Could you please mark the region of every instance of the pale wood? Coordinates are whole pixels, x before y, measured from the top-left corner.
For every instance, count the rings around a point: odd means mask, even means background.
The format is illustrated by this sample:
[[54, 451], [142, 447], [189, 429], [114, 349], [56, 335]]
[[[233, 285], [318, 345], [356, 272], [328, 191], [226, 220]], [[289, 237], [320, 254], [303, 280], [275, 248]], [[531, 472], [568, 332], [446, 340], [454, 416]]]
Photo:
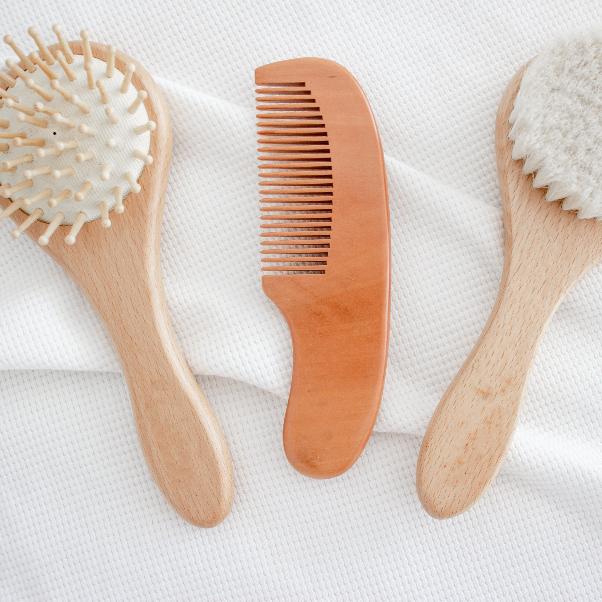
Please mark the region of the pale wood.
[[[264, 290], [288, 320], [293, 343], [293, 374], [283, 434], [285, 452], [291, 464], [305, 475], [318, 478], [334, 477], [349, 469], [361, 454], [371, 434], [381, 400], [386, 365], [389, 323], [390, 257], [388, 202], [385, 167], [378, 131], [367, 100], [356, 80], [346, 69], [330, 60], [303, 58], [265, 65], [256, 70], [256, 83], [261, 86], [258, 97], [258, 126], [259, 142], [262, 207], [308, 210], [316, 205], [325, 207], [323, 212], [271, 217], [262, 211], [262, 240], [269, 245], [262, 254]], [[293, 259], [283, 259], [276, 241], [283, 238], [293, 241]], [[278, 255], [288, 264], [279, 268], [266, 254]], [[316, 163], [326, 168], [310, 172], [303, 168]], [[276, 164], [279, 170], [268, 174], [265, 167]], [[309, 120], [317, 127], [305, 130]], [[331, 226], [331, 231], [311, 229]], [[272, 228], [285, 228], [278, 233]]]
[[522, 163], [511, 159], [512, 142], [508, 138], [508, 120], [522, 76], [522, 70], [511, 82], [501, 102], [496, 123], [496, 145], [500, 186], [504, 215], [505, 240], [504, 247], [505, 260], [499, 294], [491, 315], [479, 340], [442, 399], [428, 427], [419, 455], [417, 471], [417, 490], [423, 506], [432, 515], [439, 518], [451, 517], [468, 509], [480, 496], [497, 473], [513, 432], [526, 379], [541, 336], [550, 318], [567, 291], [584, 272], [602, 259], [602, 223], [595, 220], [578, 220], [574, 213], [562, 210], [560, 202], [547, 202], [544, 198], [545, 190], [532, 188], [532, 177], [522, 174]]
[[[128, 195], [125, 214], [114, 216], [111, 229], [103, 228], [101, 219], [88, 223], [72, 248], [63, 242], [70, 226], [62, 226], [45, 248], [82, 288], [105, 321], [120, 356], [129, 387], [142, 447], [154, 477], [170, 502], [184, 518], [194, 524], [208, 527], [218, 524], [229, 512], [233, 495], [233, 480], [231, 460], [226, 442], [216, 418], [177, 345], [166, 307], [159, 261], [161, 219], [171, 153], [172, 135], [168, 111], [163, 94], [143, 67], [136, 63], [134, 85], [149, 92], [146, 105], [149, 116], [157, 125], [151, 140], [151, 153], [155, 161], [145, 168], [141, 177], [141, 192]], [[35, 241], [43, 234], [48, 225], [37, 222], [26, 231]], [[120, 70], [135, 61], [118, 52], [115, 63]], [[103, 45], [91, 44], [93, 55], [105, 60], [107, 49]], [[82, 54], [81, 42], [70, 42], [73, 53]], [[18, 224], [28, 217], [18, 210], [12, 217]], [[4, 198], [0, 203], [5, 207], [9, 202]]]

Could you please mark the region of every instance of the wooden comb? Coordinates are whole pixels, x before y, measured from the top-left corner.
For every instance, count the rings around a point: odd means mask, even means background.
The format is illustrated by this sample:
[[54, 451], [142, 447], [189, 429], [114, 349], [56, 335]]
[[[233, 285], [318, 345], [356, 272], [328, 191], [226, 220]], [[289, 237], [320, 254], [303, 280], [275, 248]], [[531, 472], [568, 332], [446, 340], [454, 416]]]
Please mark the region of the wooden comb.
[[262, 287], [286, 318], [291, 332], [294, 352], [292, 382], [284, 426], [284, 449], [291, 464], [304, 475], [320, 478], [334, 477], [348, 469], [359, 457], [371, 433], [380, 404], [387, 358], [390, 284], [389, 218], [385, 167], [378, 132], [368, 103], [357, 81], [345, 68], [331, 61], [317, 58], [301, 58], [269, 64], [256, 69], [261, 210]]

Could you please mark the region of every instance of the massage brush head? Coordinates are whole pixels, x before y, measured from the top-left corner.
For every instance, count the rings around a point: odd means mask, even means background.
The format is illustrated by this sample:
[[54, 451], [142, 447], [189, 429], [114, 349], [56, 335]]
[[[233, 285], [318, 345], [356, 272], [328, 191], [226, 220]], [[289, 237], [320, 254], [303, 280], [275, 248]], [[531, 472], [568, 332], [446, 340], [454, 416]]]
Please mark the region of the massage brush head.
[[88, 221], [100, 220], [103, 227], [111, 228], [111, 214], [124, 213], [127, 195], [140, 192], [139, 179], [145, 166], [154, 161], [149, 152], [152, 134], [156, 126], [149, 118], [145, 104], [148, 92], [136, 88], [135, 66], [129, 62], [121, 72], [116, 63], [116, 52], [113, 47], [95, 45], [94, 55], [87, 31], [82, 31], [79, 42], [67, 43], [59, 27], [54, 25], [57, 44], [48, 48], [35, 28], [28, 30], [37, 50], [27, 55], [9, 35], [3, 39], [16, 55], [17, 60], [6, 60], [7, 71], [0, 74], [0, 195], [12, 201], [0, 214], [0, 220], [20, 210], [30, 215], [12, 232], [15, 239], [37, 220], [49, 224], [38, 240], [45, 246], [60, 226], [70, 226], [65, 238], [66, 244], [73, 245], [79, 232]]
[[577, 37], [565, 38], [551, 45], [529, 63], [523, 75], [510, 118], [511, 129], [509, 136], [513, 143], [512, 158], [524, 160], [523, 171], [527, 174], [534, 174], [533, 185], [538, 188], [547, 188], [545, 198], [549, 201], [562, 201], [562, 209], [577, 212], [577, 217], [584, 219], [593, 218], [602, 219], [602, 30]]

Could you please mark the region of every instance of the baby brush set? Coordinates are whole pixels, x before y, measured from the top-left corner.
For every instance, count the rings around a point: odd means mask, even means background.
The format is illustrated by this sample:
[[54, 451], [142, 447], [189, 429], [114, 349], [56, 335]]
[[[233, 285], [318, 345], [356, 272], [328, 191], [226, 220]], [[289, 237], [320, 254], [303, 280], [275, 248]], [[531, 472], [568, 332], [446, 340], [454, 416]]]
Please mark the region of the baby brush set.
[[[206, 528], [220, 523], [230, 511], [234, 492], [232, 463], [225, 435], [179, 348], [168, 315], [160, 269], [161, 220], [171, 158], [172, 134], [169, 110], [162, 91], [142, 65], [113, 46], [91, 41], [85, 30], [72, 42], [54, 25], [55, 40], [49, 45], [35, 28], [28, 29], [35, 50], [30, 52], [8, 35], [3, 38], [14, 54], [0, 74], [0, 218], [13, 220], [12, 237], [30, 236], [77, 282], [104, 321], [118, 353], [128, 385], [142, 450], [157, 484], [176, 511], [189, 522]], [[292, 344], [292, 379], [283, 429], [284, 452], [293, 468], [312, 478], [332, 478], [345, 472], [357, 461], [370, 437], [381, 402], [386, 371], [390, 307], [390, 226], [386, 171], [378, 129], [366, 96], [353, 76], [339, 64], [321, 58], [298, 58], [260, 66], [255, 73], [260, 199], [259, 248], [263, 290], [287, 320]], [[590, 33], [557, 40], [520, 69], [502, 96], [495, 127], [495, 144], [504, 223], [504, 266], [498, 297], [482, 335], [435, 410], [423, 440], [417, 464], [417, 494], [428, 514], [444, 519], [468, 510], [493, 480], [508, 448], [533, 358], [550, 317], [576, 280], [602, 259], [602, 34]]]

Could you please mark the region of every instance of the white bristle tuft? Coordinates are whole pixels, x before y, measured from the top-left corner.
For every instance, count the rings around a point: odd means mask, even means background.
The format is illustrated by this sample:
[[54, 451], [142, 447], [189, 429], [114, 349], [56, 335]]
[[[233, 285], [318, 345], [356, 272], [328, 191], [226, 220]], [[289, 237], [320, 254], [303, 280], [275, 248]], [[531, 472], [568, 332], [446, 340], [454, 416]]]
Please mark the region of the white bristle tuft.
[[567, 37], [550, 45], [529, 63], [523, 75], [509, 121], [511, 125], [509, 137], [513, 142], [512, 159], [524, 160], [523, 173], [533, 173], [533, 187], [547, 188], [545, 199], [550, 202], [561, 201], [563, 210], [576, 212], [579, 219], [602, 219], [602, 144], [602, 120], [600, 116], [600, 91], [602, 87], [602, 31]]
[[75, 244], [77, 237], [83, 226], [87, 218], [86, 214], [83, 212], [79, 212], [77, 215], [75, 220], [68, 235], [65, 239], [66, 244], [71, 246]]
[[57, 212], [48, 225], [44, 233], [38, 239], [38, 243], [42, 246], [47, 246], [52, 236], [56, 231], [61, 224], [64, 218], [64, 214], [60, 212]]

